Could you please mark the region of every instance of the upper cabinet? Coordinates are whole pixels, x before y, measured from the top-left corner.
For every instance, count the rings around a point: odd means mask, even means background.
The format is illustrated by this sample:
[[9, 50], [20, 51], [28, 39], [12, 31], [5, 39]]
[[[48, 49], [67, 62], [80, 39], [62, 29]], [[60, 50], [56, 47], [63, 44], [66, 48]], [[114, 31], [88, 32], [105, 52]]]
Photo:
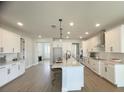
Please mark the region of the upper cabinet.
[[20, 36], [14, 33], [1, 28], [0, 29], [0, 53], [16, 53], [20, 52]]
[[108, 52], [115, 52], [124, 53], [124, 25], [122, 25], [117, 27], [116, 27], [106, 32], [105, 33], [105, 51]]

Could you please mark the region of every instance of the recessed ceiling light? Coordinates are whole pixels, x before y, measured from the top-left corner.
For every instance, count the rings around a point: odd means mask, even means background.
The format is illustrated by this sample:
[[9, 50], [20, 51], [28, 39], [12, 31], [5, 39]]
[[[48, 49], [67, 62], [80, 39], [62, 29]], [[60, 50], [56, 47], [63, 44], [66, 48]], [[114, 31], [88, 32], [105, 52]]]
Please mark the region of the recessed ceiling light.
[[100, 25], [101, 24], [96, 24], [96, 27], [99, 27]]
[[38, 38], [41, 38], [43, 36], [39, 35], [38, 34]]
[[80, 39], [82, 39], [82, 36], [80, 36]]
[[69, 36], [66, 36], [66, 38], [69, 38]]
[[67, 32], [67, 34], [70, 34], [70, 32]]
[[88, 33], [90, 32], [85, 32], [86, 35], [90, 34]]
[[23, 23], [19, 22], [17, 22], [17, 25], [22, 26], [23, 26]]
[[74, 26], [74, 23], [72, 22], [68, 23], [71, 25], [69, 26]]

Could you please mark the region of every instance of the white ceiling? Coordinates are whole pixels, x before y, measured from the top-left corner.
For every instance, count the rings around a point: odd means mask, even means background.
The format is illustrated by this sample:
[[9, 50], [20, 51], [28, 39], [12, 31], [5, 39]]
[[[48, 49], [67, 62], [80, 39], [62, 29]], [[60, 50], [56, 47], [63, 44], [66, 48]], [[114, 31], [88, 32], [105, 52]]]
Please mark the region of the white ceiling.
[[[108, 27], [110, 25], [117, 22], [122, 21], [123, 18], [124, 20], [124, 2], [108, 2], [88, 1], [90, 2], [78, 1], [73, 2], [71, 1], [66, 2], [64, 1], [58, 1], [49, 2], [51, 1], [44, 2], [46, 1], [29, 2], [17, 1], [19, 2], [14, 2], [2, 3], [4, 4], [1, 12], [0, 15], [2, 19], [3, 20], [8, 23], [14, 26], [23, 30], [32, 33], [36, 38], [39, 34], [40, 35], [44, 38], [45, 36], [46, 38], [57, 37], [59, 36], [59, 23], [58, 19], [61, 18], [63, 19], [62, 25], [63, 29], [63, 37], [66, 37], [68, 31], [72, 32], [71, 33], [69, 36], [71, 37], [69, 38], [79, 38], [80, 36], [85, 37], [87, 36], [84, 33], [87, 31], [91, 34], [101, 30]], [[16, 23], [19, 21], [21, 21], [24, 25], [23, 27], [19, 27]], [[74, 26], [72, 27], [69, 26], [69, 22], [73, 22], [72, 21], [74, 22]], [[100, 23], [101, 25], [100, 27], [96, 28], [95, 25], [96, 23]], [[57, 25], [57, 28], [51, 28], [51, 24], [52, 26], [53, 24]]]

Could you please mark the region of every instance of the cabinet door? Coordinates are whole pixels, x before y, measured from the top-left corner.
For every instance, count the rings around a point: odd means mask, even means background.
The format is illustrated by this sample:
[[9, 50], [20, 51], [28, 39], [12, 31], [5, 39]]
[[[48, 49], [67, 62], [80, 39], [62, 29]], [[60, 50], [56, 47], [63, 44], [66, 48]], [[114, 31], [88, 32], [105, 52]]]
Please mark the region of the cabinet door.
[[19, 53], [20, 51], [20, 36], [16, 34], [12, 34], [14, 35], [13, 38], [13, 43], [14, 53]]
[[111, 41], [112, 43], [111, 39], [112, 37], [111, 36], [111, 32], [105, 32], [105, 51], [107, 52], [111, 52], [112, 50], [112, 46]]
[[12, 63], [11, 74], [12, 72], [11, 76], [12, 75], [11, 79], [12, 77], [12, 80], [16, 78], [18, 75], [18, 64], [14, 63], [13, 65]]
[[122, 52], [121, 49], [121, 30], [120, 26], [118, 27], [117, 27], [113, 29], [112, 29], [109, 31], [105, 32], [105, 48], [106, 52]]
[[110, 63], [107, 67], [107, 73], [108, 71], [107, 76], [107, 78], [110, 82], [115, 83], [115, 72], [114, 65], [110, 65]]
[[6, 67], [0, 67], [0, 87], [6, 84], [7, 82], [7, 71]]
[[9, 65], [7, 70], [8, 72], [7, 71], [8, 75], [7, 73], [8, 82], [9, 82], [16, 78], [18, 74], [17, 70], [18, 72], [18, 66], [16, 64], [12, 64], [10, 65]]
[[104, 62], [100, 62], [100, 69], [101, 75], [102, 77], [106, 77], [106, 68]]
[[12, 32], [11, 32], [4, 30], [3, 33], [3, 43], [2, 41], [3, 47], [3, 53], [13, 53], [13, 36]]
[[25, 66], [24, 61], [20, 61], [22, 62], [19, 62], [18, 67], [18, 74], [21, 75], [25, 72]]

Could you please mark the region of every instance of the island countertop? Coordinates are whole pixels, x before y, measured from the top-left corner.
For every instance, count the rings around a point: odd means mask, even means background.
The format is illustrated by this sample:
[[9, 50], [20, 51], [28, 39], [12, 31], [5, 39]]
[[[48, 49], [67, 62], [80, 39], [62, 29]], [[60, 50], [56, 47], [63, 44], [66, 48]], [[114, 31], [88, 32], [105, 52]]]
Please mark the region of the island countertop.
[[76, 58], [75, 60], [72, 56], [71, 58], [67, 60], [63, 59], [63, 62], [61, 63], [54, 63], [52, 66], [52, 68], [60, 68], [68, 66], [69, 67], [79, 66], [83, 66], [80, 62], [76, 61]]

